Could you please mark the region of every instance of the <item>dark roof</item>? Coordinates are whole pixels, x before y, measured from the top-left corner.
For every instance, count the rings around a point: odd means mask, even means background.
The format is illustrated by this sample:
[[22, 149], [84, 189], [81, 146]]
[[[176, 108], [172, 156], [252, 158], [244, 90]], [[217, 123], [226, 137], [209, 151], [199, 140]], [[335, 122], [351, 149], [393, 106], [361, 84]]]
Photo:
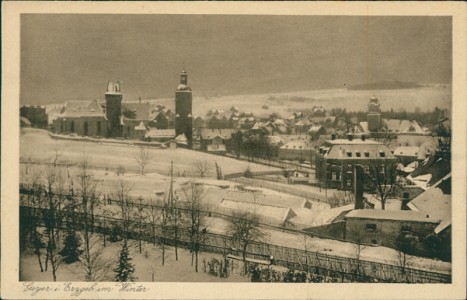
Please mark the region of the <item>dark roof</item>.
[[418, 168], [413, 171], [410, 175], [411, 178], [415, 178], [422, 175], [431, 174], [431, 178], [427, 184], [432, 185], [434, 184], [451, 172], [451, 166], [450, 161], [439, 157], [437, 155], [433, 155], [420, 164]]

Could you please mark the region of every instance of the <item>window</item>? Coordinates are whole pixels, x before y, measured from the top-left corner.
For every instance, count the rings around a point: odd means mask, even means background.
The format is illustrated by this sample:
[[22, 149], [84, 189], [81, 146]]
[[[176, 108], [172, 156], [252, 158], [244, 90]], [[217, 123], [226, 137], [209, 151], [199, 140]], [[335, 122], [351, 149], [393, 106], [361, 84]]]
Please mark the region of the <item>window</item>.
[[347, 170], [348, 172], [352, 172], [353, 170], [353, 168], [351, 164], [348, 164], [347, 166]]
[[88, 122], [84, 122], [83, 128], [84, 130], [84, 135], [87, 136], [88, 134]]
[[365, 173], [369, 173], [370, 170], [369, 165], [364, 165], [364, 171]]
[[365, 157], [369, 157], [370, 155], [371, 154], [367, 151], [364, 152]]
[[386, 166], [385, 165], [381, 165], [381, 173], [384, 174], [386, 173]]
[[352, 187], [351, 182], [352, 184], [351, 179], [348, 179], [346, 182], [346, 187], [350, 189]]
[[352, 157], [352, 152], [348, 151], [347, 153], [347, 157]]
[[72, 134], [74, 131], [74, 121], [71, 121], [71, 123], [70, 130]]
[[365, 227], [366, 230], [376, 231], [376, 224], [366, 224]]
[[356, 151], [356, 157], [361, 157], [361, 155], [360, 151]]
[[385, 157], [385, 152], [382, 150], [379, 151], [379, 156], [381, 157]]

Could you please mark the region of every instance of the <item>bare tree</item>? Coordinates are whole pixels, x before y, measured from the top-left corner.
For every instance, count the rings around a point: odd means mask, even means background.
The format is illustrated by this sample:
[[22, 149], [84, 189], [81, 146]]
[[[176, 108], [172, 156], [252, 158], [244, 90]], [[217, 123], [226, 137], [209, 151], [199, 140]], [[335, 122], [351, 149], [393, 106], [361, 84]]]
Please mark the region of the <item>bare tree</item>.
[[80, 256], [78, 267], [84, 274], [84, 280], [89, 282], [106, 280], [106, 277], [111, 269], [111, 261], [104, 259], [103, 254], [103, 250], [104, 248], [100, 246], [100, 238], [94, 235], [87, 237], [83, 235], [83, 244], [87, 245], [87, 250], [83, 251], [83, 252]]
[[314, 244], [311, 238], [311, 237], [306, 234], [303, 234], [303, 238], [302, 243], [305, 254], [305, 260], [304, 265], [305, 263], [305, 268], [304, 268], [307, 272], [309, 271], [308, 266], [309, 265], [308, 258], [308, 254], [311, 248], [312, 249], [314, 245]]
[[202, 197], [203, 191], [202, 187], [194, 184], [190, 184], [189, 186], [183, 190], [186, 200], [185, 204], [189, 215], [190, 229], [190, 237], [192, 257], [192, 266], [193, 264], [193, 258], [195, 261], [195, 272], [198, 272], [198, 256], [200, 248], [200, 244], [204, 237], [206, 232], [205, 221], [205, 217], [206, 215], [203, 209]]
[[83, 249], [81, 256], [80, 254], [81, 269], [84, 271], [86, 280], [91, 281], [98, 280], [97, 269], [102, 269], [103, 267], [100, 258], [101, 251], [96, 249], [96, 242], [100, 240], [94, 235], [94, 211], [99, 204], [99, 198], [97, 194], [97, 182], [92, 174], [90, 161], [84, 153], [81, 160], [78, 164], [79, 170], [76, 179], [78, 187], [77, 196], [78, 201], [77, 206], [77, 210], [82, 218], [80, 226]]
[[366, 246], [364, 242], [364, 232], [361, 231], [363, 230], [354, 229], [349, 231], [348, 235], [350, 235], [349, 240], [353, 241], [352, 242], [352, 245], [354, 249], [354, 257], [356, 261], [356, 265], [354, 270], [352, 270], [356, 273], [354, 274], [361, 275], [362, 270], [361, 269], [361, 255], [362, 251], [366, 248]]
[[119, 204], [121, 210], [122, 228], [122, 233], [125, 240], [127, 240], [131, 222], [131, 216], [130, 203], [129, 194], [134, 190], [134, 185], [124, 180], [120, 179], [115, 185], [113, 191], [114, 196], [117, 200]]
[[372, 193], [377, 199], [381, 201], [381, 207], [384, 211], [386, 202], [389, 197], [393, 192], [396, 182], [396, 168], [394, 160], [390, 159], [377, 159], [369, 162], [368, 168], [368, 172], [366, 174], [366, 178], [368, 178], [369, 184], [370, 189]]
[[60, 162], [62, 156], [63, 156], [61, 151], [59, 150], [61, 149], [55, 148], [54, 150], [54, 154], [52, 158], [51, 158], [53, 166], [56, 167]]
[[147, 148], [143, 146], [140, 146], [137, 151], [133, 154], [133, 156], [138, 165], [140, 169], [140, 174], [144, 176], [144, 171], [146, 166], [150, 164], [154, 157], [153, 153]]
[[44, 270], [42, 263], [41, 254], [41, 249], [45, 248], [46, 246], [43, 240], [43, 235], [39, 228], [40, 224], [39, 220], [41, 217], [41, 208], [44, 208], [45, 203], [46, 202], [42, 200], [45, 198], [45, 188], [41, 181], [41, 176], [38, 174], [33, 174], [32, 177], [31, 183], [29, 187], [29, 192], [26, 199], [28, 208], [30, 213], [30, 217], [26, 220], [29, 224], [30, 233], [29, 235], [32, 246], [34, 253], [37, 257], [40, 270], [42, 273]]
[[343, 191], [337, 191], [331, 196], [333, 197], [328, 198], [328, 202], [332, 208], [338, 207], [345, 206], [349, 204], [355, 203], [355, 198], [354, 194], [349, 192]]
[[205, 177], [209, 174], [210, 168], [209, 162], [205, 160], [196, 160], [194, 164], [196, 172], [199, 174], [200, 178], [204, 178]]
[[160, 204], [157, 202], [155, 198], [151, 197], [149, 200], [149, 204], [145, 208], [145, 217], [148, 221], [150, 225], [153, 245], [157, 244], [156, 243], [156, 234], [157, 224], [159, 224], [161, 217], [160, 213], [161, 209], [157, 209], [156, 205]]
[[146, 222], [144, 221], [146, 220], [145, 207], [142, 203], [144, 199], [140, 196], [137, 200], [138, 200], [138, 204], [133, 211], [132, 217], [134, 218], [135, 222], [135, 227], [137, 227], [138, 233], [138, 246], [139, 252], [141, 255], [142, 251], [142, 238], [145, 227]]
[[242, 258], [244, 265], [244, 274], [247, 274], [248, 268], [246, 258], [247, 250], [249, 245], [254, 242], [262, 240], [265, 234], [260, 228], [260, 224], [258, 216], [249, 212], [243, 211], [239, 212], [235, 212], [232, 217], [229, 221], [228, 228], [228, 232], [233, 238], [239, 242], [242, 248]]
[[49, 260], [52, 268], [53, 279], [55, 282], [57, 278], [56, 273], [64, 258], [60, 254], [63, 232], [61, 231], [62, 219], [62, 204], [64, 201], [64, 181], [60, 169], [50, 166], [47, 170], [45, 177], [45, 208], [43, 212], [43, 217], [47, 241], [46, 242], [46, 247], [47, 251], [46, 256], [46, 271]]
[[396, 243], [397, 257], [403, 275], [406, 276], [406, 270], [412, 263], [413, 258], [410, 254], [414, 252], [415, 248], [415, 243], [416, 237], [410, 234], [404, 232], [400, 232], [400, 233], [396, 238], [395, 245]]

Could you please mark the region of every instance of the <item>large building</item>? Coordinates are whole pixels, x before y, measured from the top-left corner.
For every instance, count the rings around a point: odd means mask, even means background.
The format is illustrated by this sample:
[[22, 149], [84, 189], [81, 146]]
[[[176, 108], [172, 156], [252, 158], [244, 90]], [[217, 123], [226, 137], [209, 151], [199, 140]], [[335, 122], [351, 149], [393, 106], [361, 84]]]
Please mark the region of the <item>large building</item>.
[[367, 173], [371, 164], [372, 167], [378, 166], [381, 168], [381, 172], [385, 172], [387, 167], [395, 162], [395, 158], [393, 154], [385, 144], [372, 140], [366, 139], [364, 134], [361, 138], [354, 138], [352, 134], [348, 134], [348, 139], [341, 139], [329, 140], [325, 142], [315, 151], [316, 177], [324, 187], [329, 188], [346, 189], [351, 189], [352, 185], [352, 176], [353, 166], [356, 164], [362, 165]]
[[108, 136], [108, 124], [106, 115], [96, 99], [91, 101], [67, 101], [58, 118], [54, 120], [53, 124], [54, 132], [64, 134], [75, 134], [83, 136], [99, 136], [104, 137]]
[[[96, 100], [88, 101], [67, 101], [61, 111], [59, 116], [53, 123], [53, 129], [54, 133], [73, 134], [84, 136], [103, 137], [133, 139], [145, 139], [158, 140], [161, 130], [165, 130], [163, 140], [169, 137], [188, 145], [191, 149], [192, 143], [192, 93], [188, 83], [187, 73], [183, 70], [180, 75], [180, 83], [177, 88], [175, 99], [175, 118], [170, 110], [158, 109], [153, 109], [149, 103], [137, 102], [123, 102], [123, 96], [120, 82], [109, 82], [105, 96], [105, 103], [100, 103]], [[25, 127], [32, 122], [24, 118]], [[21, 115], [25, 114], [26, 109], [21, 109]], [[156, 135], [154, 129], [158, 130]]]
[[188, 77], [187, 73], [184, 69], [180, 75], [180, 83], [177, 88], [175, 96], [175, 128], [176, 136], [184, 135], [186, 138], [188, 146], [191, 149], [193, 140], [192, 109], [192, 93], [191, 89], [188, 85]]

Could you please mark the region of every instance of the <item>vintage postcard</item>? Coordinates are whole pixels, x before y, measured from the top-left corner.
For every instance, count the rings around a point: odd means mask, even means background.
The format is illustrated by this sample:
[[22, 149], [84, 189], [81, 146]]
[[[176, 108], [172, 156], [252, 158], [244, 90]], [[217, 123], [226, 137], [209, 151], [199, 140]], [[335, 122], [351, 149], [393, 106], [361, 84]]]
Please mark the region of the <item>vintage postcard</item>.
[[2, 4], [2, 222], [1, 297], [7, 299], [392, 299], [465, 299], [466, 189], [466, 7], [464, 3], [414, 3], [198, 2], [96, 2], [82, 3], [15, 2]]

